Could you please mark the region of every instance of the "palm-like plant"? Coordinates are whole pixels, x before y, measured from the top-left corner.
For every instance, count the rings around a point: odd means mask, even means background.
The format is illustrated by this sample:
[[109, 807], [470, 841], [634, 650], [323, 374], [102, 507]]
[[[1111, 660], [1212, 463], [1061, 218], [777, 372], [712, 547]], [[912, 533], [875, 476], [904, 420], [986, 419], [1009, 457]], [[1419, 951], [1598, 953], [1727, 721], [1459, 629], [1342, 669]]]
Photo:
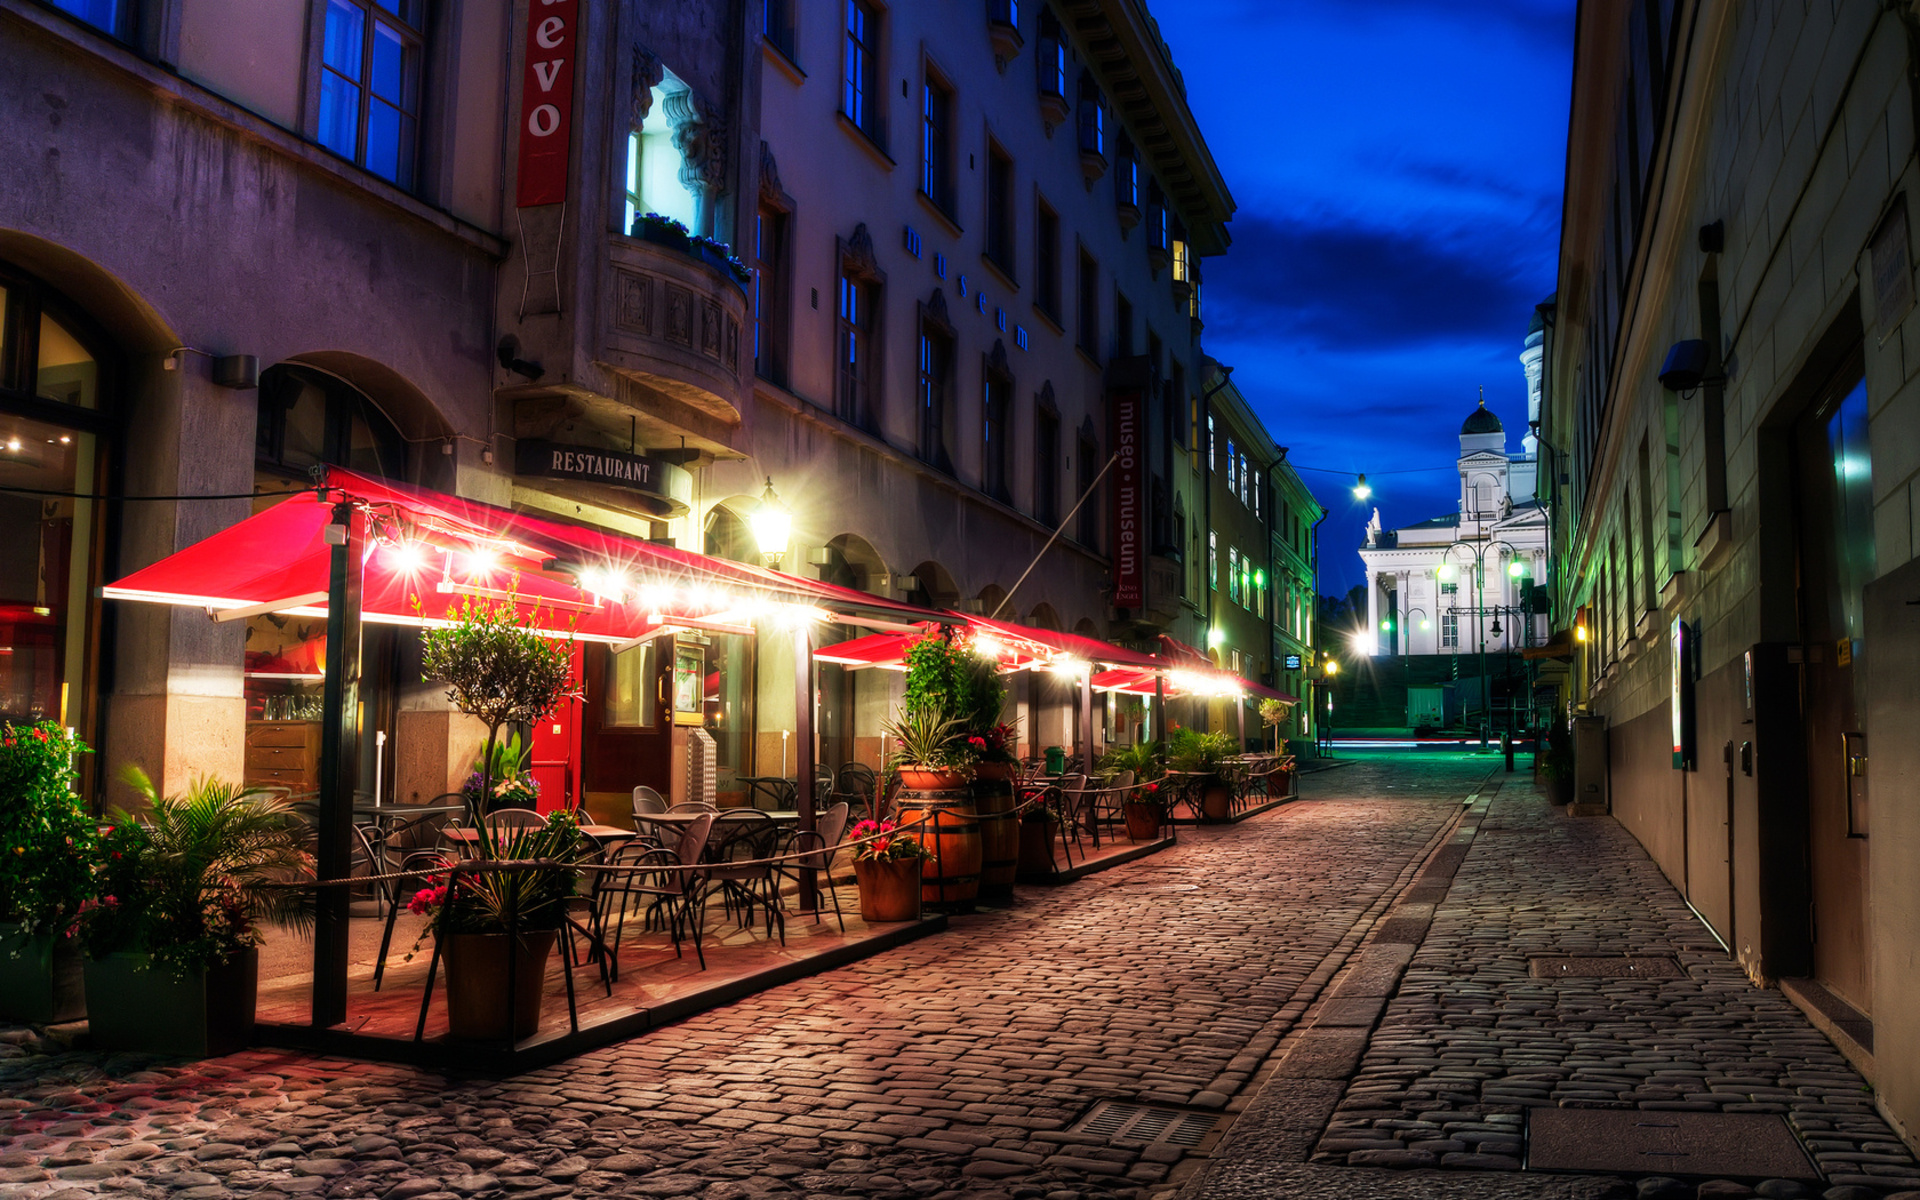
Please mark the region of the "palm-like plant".
[[1125, 772], [1132, 771], [1136, 782], [1145, 783], [1157, 779], [1164, 769], [1161, 760], [1162, 747], [1160, 743], [1139, 742], [1115, 747], [1104, 755], [1099, 764], [1102, 775], [1109, 780]]
[[81, 934], [95, 957], [117, 950], [141, 951], [180, 974], [222, 964], [262, 941], [260, 925], [279, 922], [304, 933], [312, 924], [311, 894], [299, 884], [312, 877], [313, 859], [304, 847], [305, 824], [291, 806], [270, 792], [206, 778], [195, 779], [184, 793], [164, 797], [143, 770], [129, 765], [120, 777], [149, 804], [140, 815], [117, 809], [110, 818], [118, 828], [108, 841], [99, 902], [82, 915]]
[[[501, 933], [559, 928], [565, 918], [566, 906], [577, 890], [578, 865], [592, 853], [583, 844], [574, 815], [564, 810], [549, 814], [544, 824], [520, 828], [496, 828], [484, 823], [477, 828], [478, 837], [476, 869], [461, 872], [458, 895], [449, 908], [448, 883], [453, 863], [448, 863], [449, 874], [415, 895], [409, 908], [429, 918], [429, 928], [448, 933]], [[513, 864], [502, 868], [488, 869], [490, 864]]]
[[946, 716], [940, 709], [930, 704], [909, 704], [895, 720], [884, 725], [884, 731], [897, 743], [889, 765], [895, 768], [917, 768], [937, 770], [967, 766], [971, 759], [964, 736], [966, 727], [962, 720]]

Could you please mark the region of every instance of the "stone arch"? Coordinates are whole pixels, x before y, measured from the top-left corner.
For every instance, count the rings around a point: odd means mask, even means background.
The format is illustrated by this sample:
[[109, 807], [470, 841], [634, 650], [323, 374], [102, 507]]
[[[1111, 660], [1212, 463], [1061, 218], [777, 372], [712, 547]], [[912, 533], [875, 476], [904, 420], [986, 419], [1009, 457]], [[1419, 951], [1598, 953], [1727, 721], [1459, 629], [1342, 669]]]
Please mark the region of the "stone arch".
[[884, 593], [887, 573], [885, 562], [871, 543], [861, 536], [849, 533], [839, 535], [829, 540], [825, 547], [829, 561], [820, 567], [820, 578], [825, 582], [878, 594]]
[[702, 521], [701, 552], [709, 556], [757, 566], [763, 565], [763, 559], [752, 531], [749, 516], [759, 502], [755, 498], [743, 496], [732, 496], [713, 504]]
[[1000, 610], [1007, 597], [1007, 591], [996, 584], [990, 584], [981, 590], [977, 597], [981, 615], [992, 619], [996, 614], [1003, 616], [1007, 615]]
[[102, 327], [117, 350], [129, 354], [165, 355], [181, 343], [181, 335], [152, 305], [120, 279], [81, 254], [44, 239], [17, 230], [0, 230], [0, 260], [36, 277]]
[[918, 564], [911, 573], [916, 581], [916, 587], [909, 593], [908, 602], [929, 608], [949, 609], [958, 608], [961, 593], [950, 572], [939, 563], [929, 560]]
[[1074, 624], [1073, 632], [1077, 635], [1101, 641], [1101, 634], [1095, 622], [1090, 618], [1082, 618]]
[[355, 353], [343, 351], [310, 351], [291, 356], [283, 361], [321, 371], [338, 379], [360, 392], [375, 404], [409, 441], [419, 442], [454, 436], [455, 428], [430, 398], [401, 373], [377, 361]]
[[1062, 631], [1062, 622], [1056, 610], [1050, 603], [1042, 602], [1034, 607], [1027, 615], [1025, 623], [1034, 628], [1053, 631]]

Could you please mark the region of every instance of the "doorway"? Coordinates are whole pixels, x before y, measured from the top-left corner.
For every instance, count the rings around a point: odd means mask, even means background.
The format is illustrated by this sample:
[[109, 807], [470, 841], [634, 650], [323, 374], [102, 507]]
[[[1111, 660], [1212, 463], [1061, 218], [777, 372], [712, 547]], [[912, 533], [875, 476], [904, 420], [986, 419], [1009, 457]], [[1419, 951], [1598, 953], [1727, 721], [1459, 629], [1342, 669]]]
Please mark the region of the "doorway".
[[1863, 1013], [1870, 1013], [1871, 975], [1868, 947], [1868, 817], [1864, 787], [1852, 769], [1864, 754], [1864, 587], [1875, 575], [1867, 398], [1860, 358], [1856, 352], [1794, 429], [1795, 493], [1797, 516], [1796, 603], [1801, 649], [1801, 697], [1806, 746], [1808, 809], [1807, 858], [1812, 898], [1814, 976]]
[[584, 695], [580, 710], [581, 774], [585, 806], [597, 821], [624, 824], [631, 813], [632, 788], [645, 784], [670, 799], [672, 795], [671, 745], [672, 713], [668, 688], [675, 639], [669, 634], [617, 652], [603, 644], [588, 644], [584, 650], [583, 673]]

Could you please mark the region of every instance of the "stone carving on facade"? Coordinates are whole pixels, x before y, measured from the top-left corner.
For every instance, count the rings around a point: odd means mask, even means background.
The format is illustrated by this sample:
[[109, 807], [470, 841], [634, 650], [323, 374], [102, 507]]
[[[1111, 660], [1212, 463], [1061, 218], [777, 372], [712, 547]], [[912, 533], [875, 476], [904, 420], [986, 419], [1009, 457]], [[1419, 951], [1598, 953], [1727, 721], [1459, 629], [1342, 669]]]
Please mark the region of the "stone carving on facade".
[[644, 47], [636, 43], [632, 48], [632, 69], [630, 107], [630, 128], [641, 128], [650, 113], [652, 104], [652, 90], [662, 82], [665, 76], [665, 68], [661, 60]]
[[[871, 235], [865, 223], [859, 223], [849, 238], [844, 244], [842, 252], [843, 264], [848, 273], [857, 277], [875, 280], [883, 279], [884, 275], [880, 268]], [[943, 298], [940, 304], [944, 312], [945, 304]]]
[[666, 94], [663, 105], [670, 126], [672, 142], [682, 156], [679, 180], [696, 198], [696, 232], [705, 236], [713, 236], [713, 221], [717, 197], [724, 190], [728, 139], [724, 113], [708, 104], [689, 88], [681, 88]]
[[996, 338], [988, 356], [987, 369], [989, 374], [1002, 378], [1010, 377], [1012, 372], [1003, 339]]
[[693, 343], [694, 299], [692, 293], [683, 287], [670, 284], [665, 287], [666, 315], [664, 336], [669, 340], [690, 348]]
[[775, 157], [768, 143], [762, 141], [760, 145], [759, 193], [762, 202], [784, 211], [791, 211], [794, 206], [793, 198], [784, 190]]
[[650, 276], [628, 271], [616, 271], [617, 294], [615, 322], [621, 327], [643, 334], [650, 333], [652, 328], [652, 309], [653, 281]]
[[948, 305], [942, 288], [936, 287], [924, 306], [923, 317], [929, 323], [934, 325], [950, 336], [955, 332], [951, 323]]

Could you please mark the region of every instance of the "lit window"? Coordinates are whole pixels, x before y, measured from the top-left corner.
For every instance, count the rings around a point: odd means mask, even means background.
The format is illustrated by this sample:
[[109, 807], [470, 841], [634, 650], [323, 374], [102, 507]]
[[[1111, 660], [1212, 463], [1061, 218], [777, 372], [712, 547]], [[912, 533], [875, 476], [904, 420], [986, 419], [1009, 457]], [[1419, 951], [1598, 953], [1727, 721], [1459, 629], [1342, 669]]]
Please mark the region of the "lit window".
[[51, 0], [53, 6], [119, 39], [126, 40], [132, 35], [133, 0]]
[[413, 186], [420, 87], [422, 0], [328, 0], [324, 24], [317, 138], [323, 146], [404, 188]]
[[877, 142], [882, 139], [878, 108], [877, 60], [880, 18], [877, 12], [862, 0], [847, 0], [842, 112], [853, 124]]
[[1208, 532], [1208, 558], [1207, 567], [1209, 586], [1211, 590], [1218, 590], [1218, 573], [1217, 534], [1214, 530]]

